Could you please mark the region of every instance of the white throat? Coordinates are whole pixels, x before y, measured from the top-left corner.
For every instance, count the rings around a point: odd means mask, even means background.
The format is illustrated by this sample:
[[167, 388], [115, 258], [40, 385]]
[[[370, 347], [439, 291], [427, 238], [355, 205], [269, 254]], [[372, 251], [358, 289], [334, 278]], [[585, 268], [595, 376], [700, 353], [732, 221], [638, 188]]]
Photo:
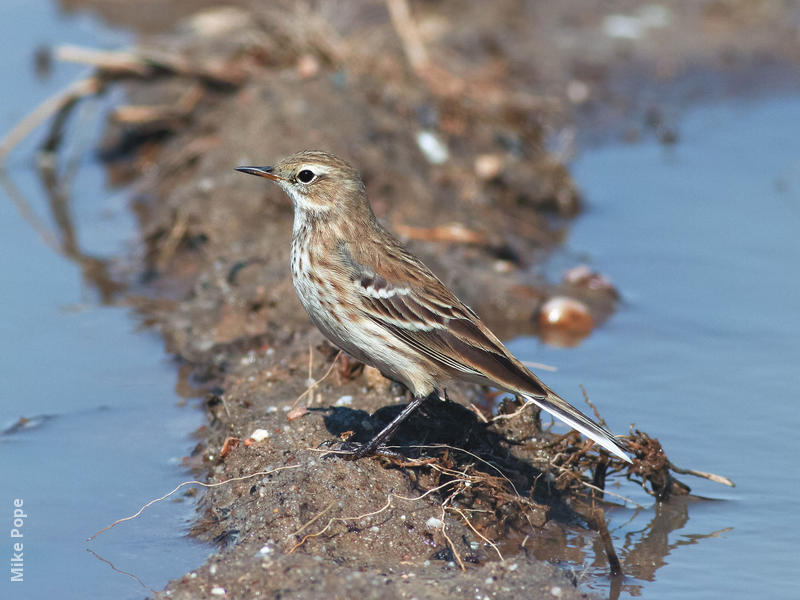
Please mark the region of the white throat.
[[328, 205], [317, 204], [309, 201], [308, 197], [301, 193], [293, 186], [286, 183], [280, 182], [281, 188], [285, 191], [292, 201], [295, 211], [294, 226], [296, 230], [299, 221], [305, 222], [307, 214], [311, 214], [320, 217], [329, 212], [331, 207]]

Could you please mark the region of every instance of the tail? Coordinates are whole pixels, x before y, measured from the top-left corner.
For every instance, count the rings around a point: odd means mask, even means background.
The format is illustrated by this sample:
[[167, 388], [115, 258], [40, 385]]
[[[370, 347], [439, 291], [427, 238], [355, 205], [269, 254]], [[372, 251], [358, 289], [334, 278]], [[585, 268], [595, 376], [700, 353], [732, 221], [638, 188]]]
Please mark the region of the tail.
[[547, 397], [536, 396], [527, 394], [520, 394], [525, 398], [597, 443], [610, 452], [627, 462], [633, 463], [627, 455], [624, 448], [611, 433], [599, 425], [547, 388], [548, 393]]

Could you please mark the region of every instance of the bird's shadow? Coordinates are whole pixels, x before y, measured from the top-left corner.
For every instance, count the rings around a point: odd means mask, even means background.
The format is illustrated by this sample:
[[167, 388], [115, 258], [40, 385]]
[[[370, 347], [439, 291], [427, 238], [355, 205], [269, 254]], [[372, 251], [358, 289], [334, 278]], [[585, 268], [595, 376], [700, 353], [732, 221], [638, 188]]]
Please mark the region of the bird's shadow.
[[[528, 462], [512, 454], [510, 447], [517, 444], [492, 429], [491, 425], [478, 419], [474, 412], [453, 401], [428, 400], [402, 423], [390, 441], [391, 448], [409, 459], [421, 459], [440, 456], [449, 451], [449, 458], [459, 469], [468, 463], [473, 470], [484, 472], [487, 476], [507, 478], [520, 495], [550, 507], [550, 518], [571, 520], [575, 514], [566, 505], [559, 493], [540, 482], [546, 479], [541, 471]], [[311, 409], [324, 412], [324, 423], [328, 431], [337, 438], [347, 434], [349, 440], [364, 443], [396, 417], [406, 404], [381, 407], [371, 415], [365, 411], [343, 407]]]

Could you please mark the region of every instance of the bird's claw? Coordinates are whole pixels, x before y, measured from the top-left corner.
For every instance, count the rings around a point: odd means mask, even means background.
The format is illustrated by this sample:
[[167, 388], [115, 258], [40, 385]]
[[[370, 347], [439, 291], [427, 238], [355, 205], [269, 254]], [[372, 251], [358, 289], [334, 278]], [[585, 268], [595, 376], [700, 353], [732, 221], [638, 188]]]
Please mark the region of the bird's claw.
[[318, 448], [324, 448], [330, 451], [324, 457], [338, 456], [346, 460], [350, 460], [354, 461], [369, 456], [377, 456], [395, 459], [406, 459], [403, 455], [393, 450], [382, 444], [374, 447], [368, 443], [364, 443], [352, 441], [344, 441], [328, 440], [321, 443]]

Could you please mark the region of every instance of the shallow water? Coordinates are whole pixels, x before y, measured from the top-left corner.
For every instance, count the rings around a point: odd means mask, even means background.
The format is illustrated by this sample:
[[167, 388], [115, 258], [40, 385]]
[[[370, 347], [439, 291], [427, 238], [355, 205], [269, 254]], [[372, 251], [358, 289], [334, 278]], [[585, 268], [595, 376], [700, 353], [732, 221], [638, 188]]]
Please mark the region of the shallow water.
[[[194, 513], [193, 502], [165, 502], [89, 543], [89, 535], [191, 477], [180, 463], [194, 445], [188, 433], [204, 423], [203, 415], [175, 393], [175, 366], [164, 353], [162, 341], [154, 334], [140, 331], [128, 310], [110, 305], [106, 275], [113, 277], [114, 265], [105, 263], [103, 257], [128, 253], [123, 244], [136, 240], [136, 228], [125, 191], [106, 188], [104, 169], [91, 155], [103, 122], [102, 114], [114, 98], [86, 105], [91, 109], [73, 117], [58, 167], [70, 187], [65, 193], [48, 194], [36, 166], [35, 150], [45, 134], [39, 130], [11, 154], [0, 190], [0, 248], [3, 282], [0, 298], [0, 377], [4, 383], [0, 404], [0, 451], [4, 482], [0, 488], [3, 564], [10, 564], [13, 541], [23, 542], [23, 582], [11, 582], [8, 566], [0, 580], [0, 598], [141, 598], [202, 562], [210, 550], [185, 536]], [[38, 44], [73, 43], [96, 47], [118, 47], [128, 41], [128, 34], [107, 28], [88, 15], [61, 14], [51, 1], [4, 0], [0, 9], [0, 38], [5, 42], [0, 58], [0, 79], [6, 83], [0, 114], [0, 136], [37, 104], [85, 72], [83, 67], [55, 63], [48, 77], [35, 76], [32, 56]], [[23, 538], [12, 539], [9, 532], [14, 498], [23, 501]], [[97, 556], [136, 577], [118, 573]], [[24, 426], [15, 426], [21, 417], [32, 419]]]
[[[680, 143], [668, 149], [653, 142], [588, 150], [574, 165], [573, 172], [586, 197], [588, 209], [572, 226], [567, 247], [548, 265], [553, 277], [588, 256], [591, 266], [611, 277], [624, 297], [617, 313], [577, 348], [557, 350], [530, 339], [516, 341], [512, 347], [522, 358], [558, 365], [558, 373], [542, 373], [554, 388], [579, 404], [581, 383], [615, 432], [625, 434], [630, 423], [660, 439], [675, 465], [727, 475], [738, 485], [734, 489], [686, 476], [679, 476], [697, 494], [714, 500], [681, 500], [654, 507], [651, 499], [628, 482], [614, 490], [648, 506], [647, 510], [617, 509], [608, 512], [611, 530], [626, 573], [620, 597], [673, 598], [796, 598], [800, 576], [796, 535], [800, 530], [798, 467], [800, 412], [797, 405], [800, 380], [800, 97], [788, 97], [754, 102], [734, 102], [692, 110], [680, 125]], [[613, 597], [620, 591], [602, 575], [606, 567], [602, 555], [577, 538], [574, 543], [588, 551], [585, 563], [572, 562], [588, 588]]]

